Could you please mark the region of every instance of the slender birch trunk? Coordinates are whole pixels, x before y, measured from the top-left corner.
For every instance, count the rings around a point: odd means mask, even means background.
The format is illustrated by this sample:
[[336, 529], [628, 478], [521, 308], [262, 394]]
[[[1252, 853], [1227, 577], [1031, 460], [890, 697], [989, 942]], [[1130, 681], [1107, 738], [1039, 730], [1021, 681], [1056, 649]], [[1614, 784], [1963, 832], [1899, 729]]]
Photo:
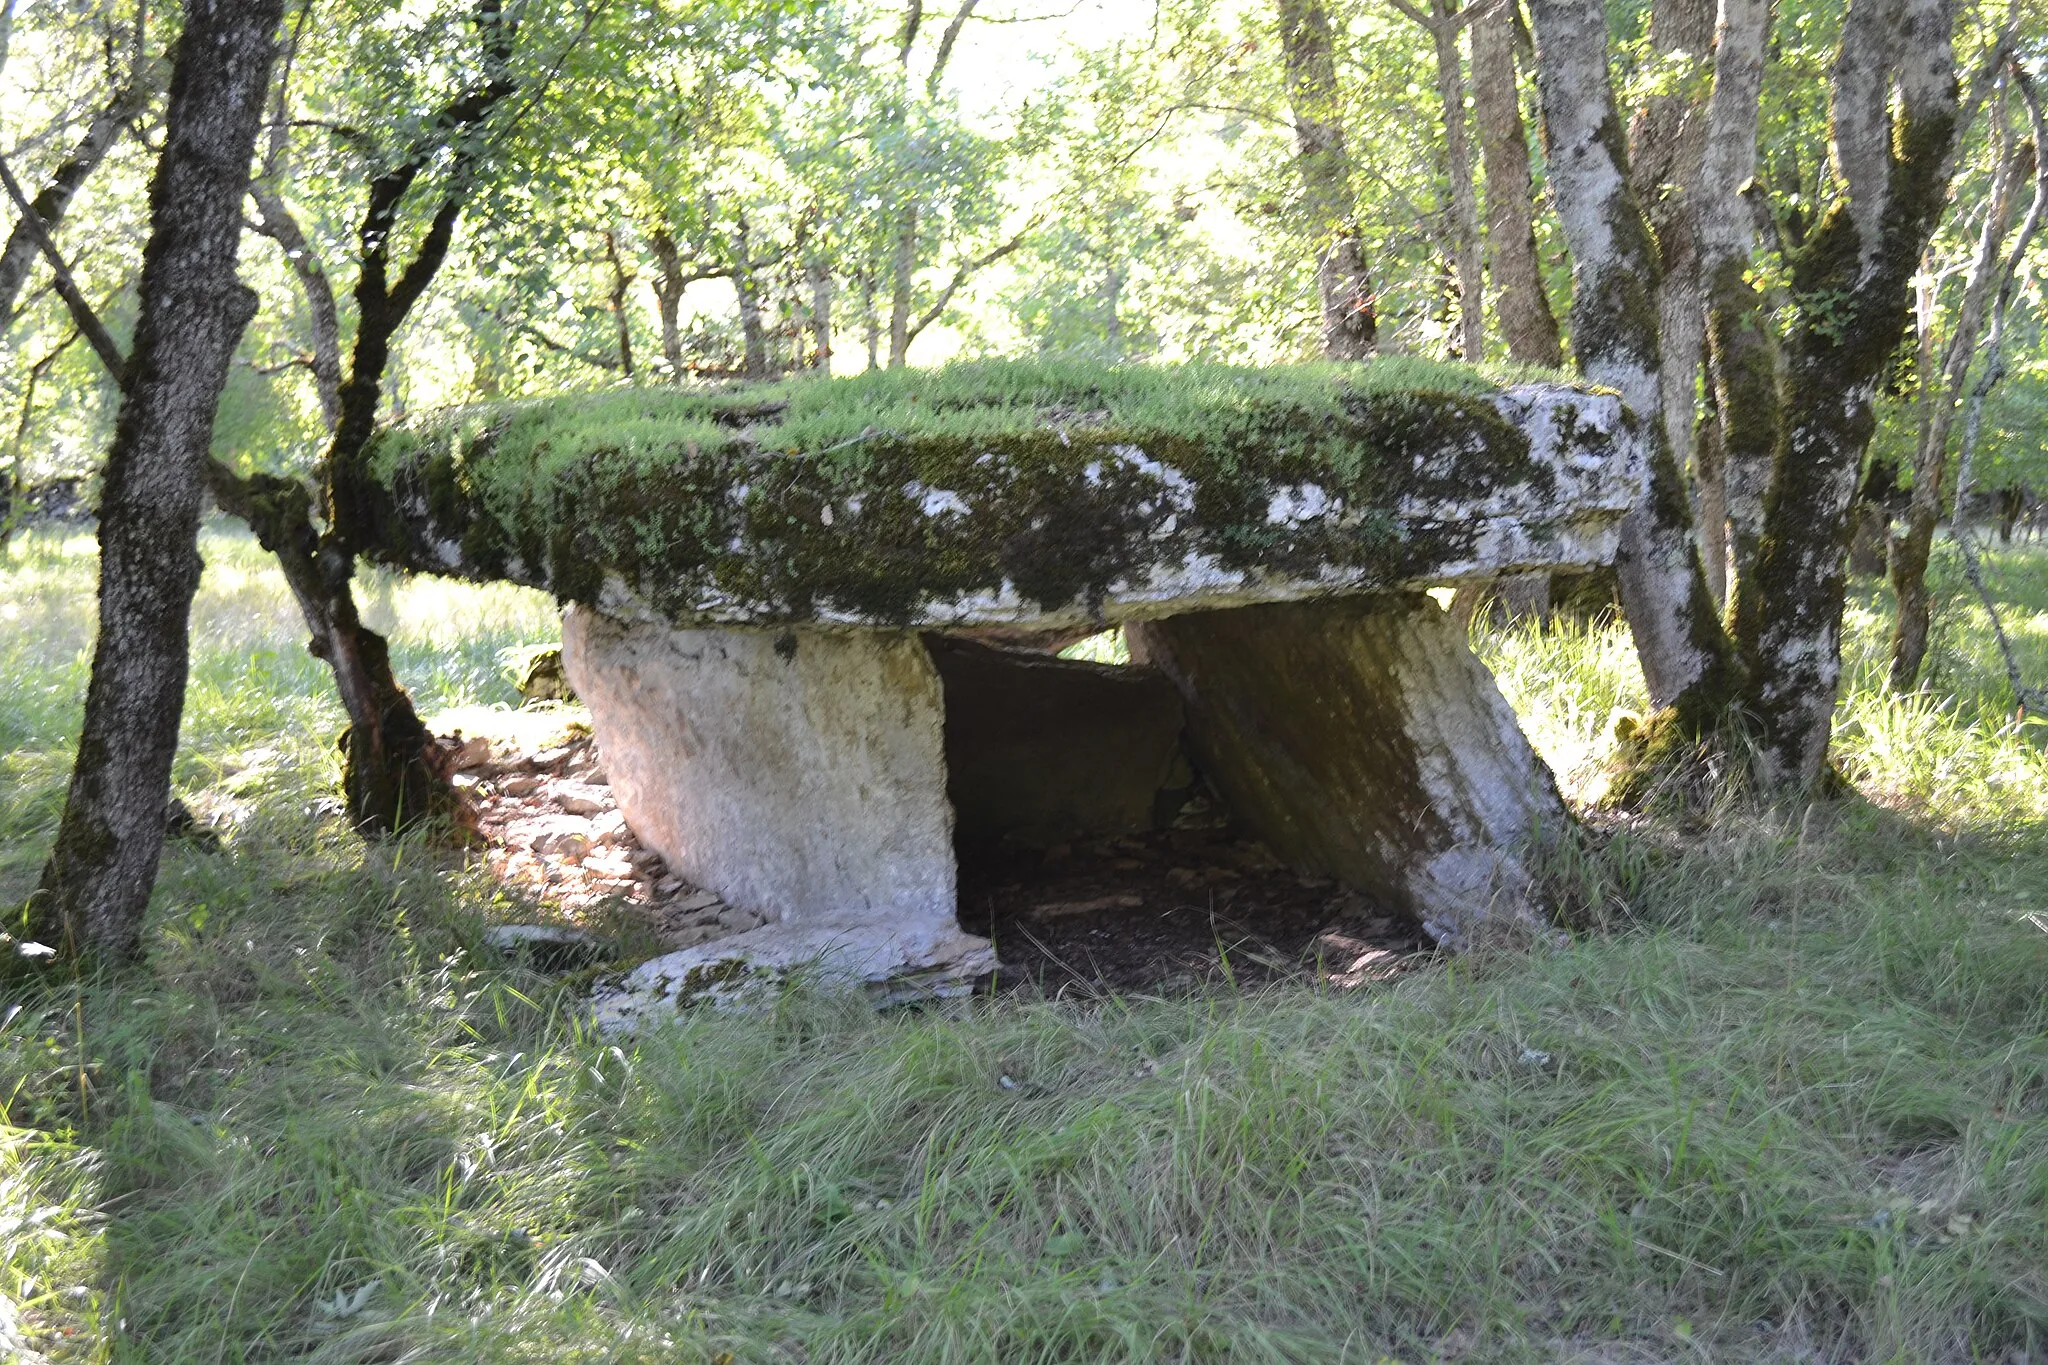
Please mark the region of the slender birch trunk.
[[[2033, 148], [2010, 138], [2004, 110], [1999, 109], [1992, 124], [1995, 169], [1991, 195], [1939, 375], [1932, 373], [1931, 345], [1923, 347], [1928, 363], [1920, 374], [1927, 389], [1913, 462], [1913, 484], [1905, 531], [1892, 547], [1891, 576], [1898, 606], [1891, 642], [1890, 687], [1901, 692], [1913, 688], [1926, 654], [1931, 611], [1926, 575], [1935, 530], [1941, 516], [1950, 434], [2002, 266], [2003, 247], [2020, 209], [2019, 188], [2033, 177]], [[1932, 341], [1933, 328], [1923, 323], [1923, 336]]]
[[1431, 0], [1429, 29], [1434, 50], [1437, 88], [1443, 116], [1446, 164], [1455, 253], [1454, 261], [1460, 296], [1460, 346], [1462, 358], [1476, 364], [1485, 357], [1485, 292], [1479, 216], [1467, 126], [1466, 85], [1458, 42], [1460, 18], [1455, 0]]

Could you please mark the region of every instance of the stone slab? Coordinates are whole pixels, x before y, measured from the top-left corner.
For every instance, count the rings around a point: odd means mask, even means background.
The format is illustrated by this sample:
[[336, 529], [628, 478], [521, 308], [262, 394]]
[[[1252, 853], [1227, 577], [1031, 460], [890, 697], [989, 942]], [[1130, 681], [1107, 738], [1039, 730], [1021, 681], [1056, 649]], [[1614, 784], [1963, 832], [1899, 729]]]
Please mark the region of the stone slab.
[[713, 987], [811, 965], [828, 977], [869, 981], [944, 965], [974, 974], [994, 966], [984, 941], [961, 934], [956, 921], [951, 812], [945, 794], [942, 690], [924, 644], [913, 634], [682, 630], [623, 622], [578, 609], [565, 616], [563, 660], [569, 679], [590, 707], [613, 793], [636, 837], [683, 877], [770, 921], [765, 928], [645, 963], [633, 976], [670, 991], [696, 979]]
[[1549, 770], [1533, 752], [1485, 667], [1470, 651], [1461, 627], [1425, 595], [1405, 594], [1188, 614], [1129, 627], [1132, 656], [1158, 666], [1179, 685], [1188, 706], [1190, 737], [1204, 772], [1230, 807], [1281, 857], [1306, 872], [1333, 876], [1414, 913], [1438, 942], [1460, 948], [1490, 936], [1544, 931], [1532, 883], [1532, 856], [1541, 840], [1561, 834], [1571, 823]]
[[[1180, 612], [1442, 584], [1518, 571], [1607, 564], [1642, 485], [1642, 435], [1615, 397], [1559, 383], [1433, 391], [1377, 389], [1338, 367], [1111, 369], [1087, 376], [1011, 363], [933, 373], [814, 381], [755, 408], [717, 395], [631, 391], [424, 417], [379, 436], [370, 476], [349, 483], [368, 556], [408, 569], [529, 584], [621, 618], [686, 626], [747, 625], [1060, 631]], [[920, 385], [947, 399], [918, 404]]]

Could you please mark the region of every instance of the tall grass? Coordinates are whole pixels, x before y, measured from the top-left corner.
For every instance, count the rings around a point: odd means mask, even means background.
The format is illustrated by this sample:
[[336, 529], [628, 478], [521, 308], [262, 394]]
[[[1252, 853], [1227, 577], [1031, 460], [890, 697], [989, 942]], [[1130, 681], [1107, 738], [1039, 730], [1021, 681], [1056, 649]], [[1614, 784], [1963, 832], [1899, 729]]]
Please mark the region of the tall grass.
[[[1960, 608], [1942, 647], [1958, 700], [1886, 697], [1873, 684], [1884, 604], [1868, 597], [1853, 616], [1842, 759], [1871, 799], [1615, 828], [1576, 872], [1605, 929], [1555, 953], [1459, 959], [1356, 994], [1299, 987], [1174, 999], [974, 1002], [952, 1010], [882, 1016], [796, 993], [763, 1018], [698, 1013], [630, 1042], [591, 1036], [572, 991], [479, 954], [478, 925], [515, 913], [482, 878], [409, 845], [367, 850], [311, 808], [332, 782], [328, 738], [339, 722], [269, 575], [247, 541], [212, 534], [180, 784], [197, 799], [228, 792], [249, 809], [221, 855], [174, 847], [152, 914], [147, 967], [24, 996], [0, 1031], [0, 1226], [7, 1243], [4, 1289], [39, 1352], [60, 1361], [245, 1361], [1894, 1360], [2042, 1359], [2048, 1338], [2048, 937], [2026, 914], [2048, 914], [2048, 770], [2005, 712]], [[53, 819], [88, 643], [91, 561], [84, 547], [42, 538], [12, 551], [1, 581], [1, 878], [23, 891]], [[1607, 628], [1481, 640], [1541, 747], [1562, 770], [1593, 773], [1614, 713], [1642, 704], [1624, 637]], [[403, 677], [435, 705], [510, 700], [496, 652], [553, 628], [543, 603], [433, 584], [388, 585]], [[2048, 593], [2048, 558], [2007, 557], [2000, 580], [2016, 605]]]

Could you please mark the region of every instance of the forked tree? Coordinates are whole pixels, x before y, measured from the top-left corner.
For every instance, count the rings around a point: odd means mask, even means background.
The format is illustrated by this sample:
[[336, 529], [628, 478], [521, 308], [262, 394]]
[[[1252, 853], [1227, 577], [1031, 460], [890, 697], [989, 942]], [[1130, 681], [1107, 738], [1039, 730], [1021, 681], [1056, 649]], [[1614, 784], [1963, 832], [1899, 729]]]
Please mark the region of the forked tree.
[[[1807, 791], [1822, 782], [1839, 677], [1849, 506], [1874, 425], [1872, 405], [1879, 378], [1902, 333], [1909, 282], [1946, 202], [1958, 113], [1951, 12], [1943, 0], [1851, 0], [1830, 79], [1830, 165], [1826, 197], [1812, 223], [1783, 243], [1792, 323], [1782, 341], [1784, 384], [1746, 390], [1778, 417], [1755, 559], [1735, 588], [1732, 612], [1738, 655], [1713, 608], [1692, 542], [1678, 471], [1659, 440], [1647, 501], [1625, 539], [1620, 567], [1627, 613], [1655, 702], [1670, 711], [1668, 730], [1693, 738], [1717, 727], [1736, 703], [1761, 727], [1760, 777], [1771, 786]], [[1575, 264], [1574, 350], [1587, 375], [1615, 386], [1639, 413], [1656, 413], [1660, 394], [1658, 318], [1652, 295], [1660, 262], [1641, 206], [1629, 190], [1608, 72], [1605, 15], [1597, 0], [1538, 0], [1533, 9], [1556, 198]], [[1755, 115], [1723, 105], [1751, 101], [1758, 17], [1740, 0], [1724, 0], [1719, 32], [1740, 37], [1710, 99], [1710, 130], [1753, 142]], [[1740, 256], [1741, 234], [1722, 223], [1708, 245], [1717, 350], [1763, 320], [1726, 286]], [[1725, 180], [1753, 150], [1708, 146], [1702, 156]]]

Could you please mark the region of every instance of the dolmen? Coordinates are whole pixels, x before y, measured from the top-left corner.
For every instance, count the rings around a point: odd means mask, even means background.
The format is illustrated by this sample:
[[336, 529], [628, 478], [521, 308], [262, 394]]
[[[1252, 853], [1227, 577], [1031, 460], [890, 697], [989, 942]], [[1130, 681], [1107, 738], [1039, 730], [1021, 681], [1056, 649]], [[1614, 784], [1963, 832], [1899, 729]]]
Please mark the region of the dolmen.
[[[599, 989], [600, 1021], [620, 1027], [704, 998], [731, 1001], [799, 971], [891, 1000], [957, 992], [994, 968], [993, 947], [956, 920], [956, 844], [970, 837], [1049, 841], [1155, 829], [1200, 782], [1283, 861], [1411, 913], [1446, 946], [1541, 930], [1535, 858], [1571, 824], [1554, 784], [1463, 632], [1424, 590], [1504, 573], [1608, 564], [1644, 477], [1640, 432], [1614, 396], [1563, 383], [1494, 384], [1473, 370], [1394, 359], [1363, 365], [1112, 367], [1060, 362], [986, 362], [722, 390], [634, 389], [444, 412], [387, 428], [348, 487], [371, 557], [408, 570], [532, 585], [564, 602], [564, 665], [592, 720], [618, 804], [638, 838], [680, 874], [768, 920], [748, 933], [651, 959]], [[1016, 647], [1122, 626], [1133, 666], [1083, 664]]]

